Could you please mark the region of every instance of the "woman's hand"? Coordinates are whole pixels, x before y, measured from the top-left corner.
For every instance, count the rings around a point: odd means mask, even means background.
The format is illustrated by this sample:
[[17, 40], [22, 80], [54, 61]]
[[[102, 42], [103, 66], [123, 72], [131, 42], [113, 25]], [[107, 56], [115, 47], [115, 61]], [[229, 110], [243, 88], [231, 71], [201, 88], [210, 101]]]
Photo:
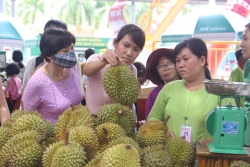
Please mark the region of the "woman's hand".
[[168, 131], [167, 134], [169, 137], [175, 137], [174, 133], [172, 131]]
[[112, 49], [108, 50], [102, 55], [98, 56], [99, 60], [103, 61], [105, 64], [118, 65], [119, 63], [119, 58], [114, 52], [114, 50], [110, 50]]
[[207, 139], [200, 141], [200, 144], [206, 145], [213, 141], [212, 139]]

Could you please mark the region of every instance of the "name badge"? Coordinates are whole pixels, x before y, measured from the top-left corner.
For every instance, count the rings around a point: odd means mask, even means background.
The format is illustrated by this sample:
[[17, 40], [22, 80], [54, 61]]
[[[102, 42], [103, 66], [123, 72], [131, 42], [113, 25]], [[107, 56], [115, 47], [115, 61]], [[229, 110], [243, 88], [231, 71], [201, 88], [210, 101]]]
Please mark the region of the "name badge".
[[184, 136], [186, 141], [189, 142], [191, 142], [192, 134], [192, 127], [189, 125], [185, 125], [187, 124], [181, 126], [181, 136]]

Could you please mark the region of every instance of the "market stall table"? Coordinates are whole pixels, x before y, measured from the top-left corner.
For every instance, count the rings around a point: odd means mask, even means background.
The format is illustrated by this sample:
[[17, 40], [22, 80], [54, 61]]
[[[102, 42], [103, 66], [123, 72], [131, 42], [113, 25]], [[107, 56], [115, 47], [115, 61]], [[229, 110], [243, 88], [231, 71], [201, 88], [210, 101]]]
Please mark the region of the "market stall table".
[[228, 167], [236, 160], [240, 160], [245, 161], [249, 163], [250, 163], [250, 154], [249, 156], [250, 151], [250, 147], [244, 147], [244, 148], [248, 153], [248, 155], [244, 155], [228, 154], [220, 154], [210, 153], [208, 149], [207, 145], [200, 145], [198, 149], [197, 149], [198, 167]]

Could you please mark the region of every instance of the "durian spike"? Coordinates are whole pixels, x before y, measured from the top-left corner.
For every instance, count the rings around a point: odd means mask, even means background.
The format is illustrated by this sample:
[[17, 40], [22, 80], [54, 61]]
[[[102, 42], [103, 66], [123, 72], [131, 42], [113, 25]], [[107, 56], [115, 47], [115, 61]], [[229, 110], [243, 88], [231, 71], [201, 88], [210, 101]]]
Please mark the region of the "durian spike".
[[70, 104], [70, 107], [73, 109], [71, 110], [75, 110], [75, 108], [73, 104]]
[[123, 114], [123, 110], [119, 110], [118, 113], [119, 115]]
[[181, 161], [181, 167], [185, 167], [185, 164], [183, 158]]
[[43, 137], [37, 141], [39, 142], [37, 143], [41, 144], [45, 139], [45, 137]]
[[65, 132], [64, 144], [65, 146], [68, 145], [69, 141], [68, 143], [69, 137], [69, 131], [67, 129]]
[[103, 127], [102, 126], [102, 130], [103, 130], [106, 135], [108, 132], [107, 128]]
[[167, 116], [163, 123], [165, 126], [171, 116]]

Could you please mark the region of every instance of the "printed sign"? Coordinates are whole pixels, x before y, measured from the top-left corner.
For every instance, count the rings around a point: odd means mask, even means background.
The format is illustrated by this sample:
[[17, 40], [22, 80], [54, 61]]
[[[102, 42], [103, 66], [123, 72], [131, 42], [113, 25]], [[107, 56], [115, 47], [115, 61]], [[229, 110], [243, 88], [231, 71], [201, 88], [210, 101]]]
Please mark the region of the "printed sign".
[[117, 0], [113, 5], [110, 10], [109, 15], [109, 24], [112, 29], [112, 30], [116, 32], [120, 30], [121, 27], [127, 24], [125, 19], [124, 16], [123, 9], [124, 11], [125, 2], [120, 0]]
[[223, 120], [222, 129], [222, 133], [227, 134], [238, 134], [238, 122], [224, 121]]

